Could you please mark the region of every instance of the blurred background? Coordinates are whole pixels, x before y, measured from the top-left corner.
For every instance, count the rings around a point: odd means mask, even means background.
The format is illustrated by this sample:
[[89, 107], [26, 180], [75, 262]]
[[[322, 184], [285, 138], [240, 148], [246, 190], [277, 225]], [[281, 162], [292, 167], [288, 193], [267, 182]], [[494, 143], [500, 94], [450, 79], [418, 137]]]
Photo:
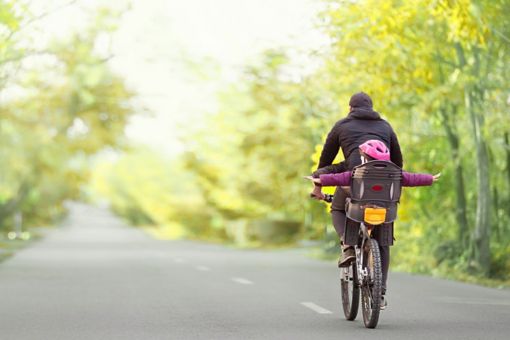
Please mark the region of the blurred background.
[[66, 213], [65, 202], [75, 200], [107, 206], [131, 224], [164, 239], [189, 238], [246, 247], [266, 248], [299, 245], [312, 240], [322, 256], [339, 253], [326, 204], [307, 199], [311, 186], [300, 178], [315, 169], [324, 139], [335, 122], [347, 115], [349, 96], [362, 90], [372, 95], [374, 106], [394, 127], [403, 150], [405, 170], [443, 174], [440, 182], [432, 187], [405, 190], [399, 210], [391, 268], [496, 285], [508, 285], [510, 278], [510, 32], [510, 0], [405, 1], [385, 0], [332, 1], [324, 0], [237, 0], [21, 1], [0, 0], [0, 250], [6, 255], [48, 226], [58, 225]]

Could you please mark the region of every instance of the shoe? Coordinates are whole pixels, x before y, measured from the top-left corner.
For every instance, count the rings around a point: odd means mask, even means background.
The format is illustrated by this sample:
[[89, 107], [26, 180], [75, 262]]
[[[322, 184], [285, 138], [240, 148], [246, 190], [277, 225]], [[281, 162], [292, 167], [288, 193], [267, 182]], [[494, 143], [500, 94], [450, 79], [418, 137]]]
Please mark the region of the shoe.
[[355, 258], [355, 252], [353, 247], [347, 247], [343, 249], [342, 255], [338, 262], [338, 266], [341, 267], [348, 267], [350, 264]]
[[385, 310], [387, 306], [387, 301], [385, 297], [385, 295], [381, 295], [381, 303], [380, 308], [381, 310]]

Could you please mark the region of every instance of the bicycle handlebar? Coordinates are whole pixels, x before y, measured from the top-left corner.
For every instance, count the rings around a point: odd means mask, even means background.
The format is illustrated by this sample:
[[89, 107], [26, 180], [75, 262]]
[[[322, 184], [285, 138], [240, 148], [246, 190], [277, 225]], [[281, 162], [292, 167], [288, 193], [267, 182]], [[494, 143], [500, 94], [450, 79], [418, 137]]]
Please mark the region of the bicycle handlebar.
[[334, 195], [330, 194], [324, 194], [325, 198], [323, 200], [329, 203], [331, 203], [333, 200]]
[[[333, 200], [334, 195], [330, 194], [324, 194], [324, 198], [322, 200], [326, 202], [331, 203]], [[310, 197], [315, 197], [315, 196], [311, 194]]]

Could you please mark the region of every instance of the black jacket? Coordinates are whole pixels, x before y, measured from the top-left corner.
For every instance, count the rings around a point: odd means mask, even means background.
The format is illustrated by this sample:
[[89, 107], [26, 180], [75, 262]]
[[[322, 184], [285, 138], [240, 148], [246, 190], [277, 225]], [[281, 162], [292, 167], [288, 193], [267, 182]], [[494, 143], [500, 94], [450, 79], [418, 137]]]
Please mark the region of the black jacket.
[[347, 169], [351, 169], [360, 164], [361, 162], [359, 151], [359, 145], [370, 139], [376, 139], [385, 143], [388, 147], [390, 151], [391, 161], [401, 168], [403, 165], [402, 155], [397, 137], [389, 123], [381, 118], [378, 113], [367, 107], [357, 107], [350, 112], [346, 118], [342, 119], [335, 124], [328, 135], [321, 154], [318, 169], [331, 165], [341, 147], [346, 163]]

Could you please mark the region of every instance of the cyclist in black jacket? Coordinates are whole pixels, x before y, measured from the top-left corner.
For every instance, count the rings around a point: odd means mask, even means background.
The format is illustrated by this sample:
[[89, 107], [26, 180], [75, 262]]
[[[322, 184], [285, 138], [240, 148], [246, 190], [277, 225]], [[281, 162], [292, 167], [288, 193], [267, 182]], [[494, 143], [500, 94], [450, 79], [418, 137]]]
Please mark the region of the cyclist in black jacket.
[[[334, 125], [327, 137], [319, 161], [318, 170], [314, 172], [312, 176], [317, 177], [321, 174], [335, 172], [341, 172], [351, 170], [356, 166], [361, 164], [361, 157], [359, 151], [359, 146], [368, 140], [375, 139], [384, 142], [389, 148], [392, 162], [401, 168], [403, 164], [402, 155], [397, 137], [390, 124], [382, 118], [378, 112], [374, 111], [371, 98], [364, 92], [353, 94], [349, 102], [350, 108], [349, 114]], [[345, 199], [349, 192], [337, 186], [331, 207], [332, 220], [336, 231], [342, 240], [344, 232], [346, 219], [345, 210]], [[343, 247], [342, 257], [339, 261], [339, 266], [347, 266], [355, 258], [353, 247]], [[331, 165], [341, 147], [345, 161], [338, 164]], [[389, 247], [386, 254], [380, 254], [389, 258]], [[381, 249], [383, 253], [387, 251]]]

